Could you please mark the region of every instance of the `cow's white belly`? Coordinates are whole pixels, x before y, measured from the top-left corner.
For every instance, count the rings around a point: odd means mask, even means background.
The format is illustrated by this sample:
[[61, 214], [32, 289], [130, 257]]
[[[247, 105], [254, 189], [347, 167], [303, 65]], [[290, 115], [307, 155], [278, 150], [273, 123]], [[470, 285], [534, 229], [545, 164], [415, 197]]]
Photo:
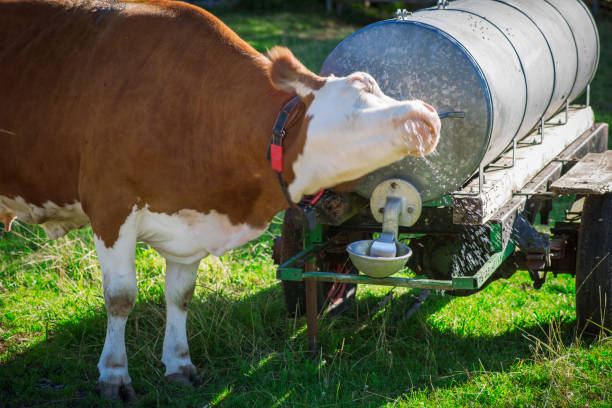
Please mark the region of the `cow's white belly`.
[[195, 262], [209, 254], [218, 256], [231, 249], [244, 244], [262, 234], [266, 228], [255, 228], [246, 224], [233, 225], [227, 215], [220, 214], [213, 210], [209, 213], [203, 214], [193, 210], [182, 210], [172, 215], [152, 212], [147, 209], [139, 210], [138, 238], [157, 250], [163, 257], [174, 262], [188, 264]]
[[[266, 228], [255, 228], [246, 224], [233, 225], [228, 216], [215, 211], [205, 214], [192, 210], [181, 210], [171, 215], [153, 212], [145, 208], [137, 209], [136, 206], [120, 230], [136, 228], [136, 237], [154, 248], [167, 259], [179, 263], [192, 263], [210, 254], [218, 256], [231, 249], [240, 246], [262, 234]], [[49, 238], [55, 239], [64, 235], [71, 230], [81, 228], [90, 223], [79, 202], [61, 206], [49, 201], [40, 206], [28, 203], [21, 197], [11, 198], [0, 195], [0, 220], [5, 222], [15, 216], [28, 224], [40, 224], [45, 230]], [[134, 217], [136, 222], [127, 222]]]
[[28, 203], [21, 197], [12, 198], [4, 196], [0, 196], [0, 217], [5, 223], [10, 221], [14, 217], [30, 224], [40, 224], [46, 232], [48, 237], [54, 239], [62, 236], [71, 230], [81, 228], [88, 224], [89, 220], [83, 211], [81, 203], [77, 202], [60, 206], [50, 201], [46, 202], [41, 206]]

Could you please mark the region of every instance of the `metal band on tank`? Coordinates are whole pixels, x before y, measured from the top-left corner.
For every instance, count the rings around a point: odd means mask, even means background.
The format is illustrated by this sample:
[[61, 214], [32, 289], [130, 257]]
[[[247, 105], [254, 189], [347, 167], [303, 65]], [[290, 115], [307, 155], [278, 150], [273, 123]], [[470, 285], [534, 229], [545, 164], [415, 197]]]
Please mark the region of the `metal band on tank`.
[[570, 95], [572, 94], [577, 81], [578, 75], [578, 70], [580, 66], [580, 55], [578, 51], [578, 47], [574, 33], [571, 26], [563, 14], [552, 4], [548, 0], [543, 0], [548, 4], [559, 14], [566, 23], [569, 29], [573, 39], [575, 47], [576, 55], [576, 61], [577, 61], [574, 79], [572, 86], [565, 99], [564, 103], [569, 100]]
[[555, 59], [550, 46], [548, 40], [540, 28], [535, 22], [529, 15], [519, 8], [502, 0], [493, 0], [500, 3], [501, 3], [514, 9], [518, 11], [527, 17], [531, 21], [541, 34], [545, 41], [549, 50], [551, 57], [552, 61], [553, 73], [553, 85], [550, 97], [546, 108], [542, 112], [542, 116], [546, 113], [552, 102], [553, 98], [556, 88], [556, 68]]
[[587, 83], [591, 83], [594, 78], [596, 74], [600, 58], [600, 41], [599, 32], [596, 24], [592, 15], [590, 11], [582, 1], [578, 0], [578, 2], [584, 9], [587, 15], [591, 21], [595, 34], [596, 40], [597, 54], [597, 60], [595, 64], [589, 80]]
[[413, 20], [400, 20], [390, 19], [377, 24], [398, 23], [404, 23], [413, 24], [432, 31], [447, 39], [450, 43], [454, 45], [468, 58], [478, 75], [484, 94], [489, 114], [487, 120], [487, 132], [484, 153], [481, 157], [484, 157], [490, 144], [493, 124], [494, 112], [494, 108], [491, 95], [490, 87], [482, 69], [476, 60], [464, 46], [450, 34], [430, 24]]
[[[445, 12], [452, 11], [462, 12], [464, 13], [476, 16], [486, 21], [498, 30], [506, 39], [509, 42], [517, 57], [521, 68], [525, 84], [525, 103], [522, 117], [519, 125], [513, 137], [513, 140], [518, 134], [518, 133], [522, 127], [526, 115], [529, 98], [529, 95], [527, 79], [523, 63], [521, 58], [513, 43], [503, 31], [502, 29], [492, 22], [485, 17], [471, 11], [455, 8], [448, 8], [443, 10], [447, 11]], [[429, 11], [433, 9], [428, 9], [425, 11]]]

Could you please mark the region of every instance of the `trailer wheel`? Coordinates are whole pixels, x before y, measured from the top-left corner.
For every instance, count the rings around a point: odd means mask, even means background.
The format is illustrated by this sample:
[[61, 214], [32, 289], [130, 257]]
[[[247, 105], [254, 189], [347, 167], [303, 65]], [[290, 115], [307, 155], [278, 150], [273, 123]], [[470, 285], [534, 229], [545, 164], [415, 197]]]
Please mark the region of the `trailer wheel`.
[[[294, 209], [286, 209], [280, 240], [276, 243], [278, 258], [277, 263], [282, 264], [294, 256], [303, 249], [302, 232], [302, 224], [300, 214]], [[341, 313], [354, 297], [356, 290], [356, 284], [343, 284], [323, 282], [318, 282], [317, 301], [319, 313], [326, 311], [328, 315]], [[306, 304], [305, 285], [303, 281], [282, 281], [283, 294], [287, 311], [290, 316], [303, 316], [306, 311]], [[317, 264], [323, 269], [336, 272], [357, 273], [351, 263], [341, 265], [329, 260], [318, 260]]]
[[579, 235], [576, 271], [576, 306], [578, 331], [593, 334], [599, 333], [603, 327], [608, 330], [612, 330], [612, 192], [602, 195], [590, 195], [585, 198]]

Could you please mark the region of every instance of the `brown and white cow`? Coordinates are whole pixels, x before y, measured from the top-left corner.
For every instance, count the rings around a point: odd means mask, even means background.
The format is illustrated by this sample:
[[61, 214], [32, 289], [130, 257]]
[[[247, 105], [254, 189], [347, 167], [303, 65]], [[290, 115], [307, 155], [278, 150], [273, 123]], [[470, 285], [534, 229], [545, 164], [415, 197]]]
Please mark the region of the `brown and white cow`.
[[265, 156], [274, 122], [283, 105], [297, 93], [302, 100], [292, 111], [286, 126], [284, 176], [292, 200], [298, 202], [303, 195], [357, 178], [406, 156], [431, 152], [439, 140], [440, 122], [434, 109], [420, 101], [397, 101], [384, 95], [372, 77], [362, 72], [345, 77], [320, 77], [307, 70], [286, 48], [274, 48], [264, 57], [210, 13], [184, 3], [168, 1], [129, 2], [61, 0], [0, 0], [0, 219], [8, 230], [15, 216], [28, 223], [40, 224], [53, 239], [71, 230], [91, 223], [100, 262], [108, 321], [106, 337], [99, 363], [99, 384], [104, 396], [117, 397], [121, 391], [132, 393], [124, 340], [125, 323], [136, 299], [135, 246], [138, 239], [154, 247], [166, 260], [166, 288], [167, 317], [162, 359], [168, 380], [193, 381], [196, 371], [190, 359], [185, 324], [200, 259], [210, 254], [220, 255], [260, 235], [274, 215], [287, 206], [275, 174]]

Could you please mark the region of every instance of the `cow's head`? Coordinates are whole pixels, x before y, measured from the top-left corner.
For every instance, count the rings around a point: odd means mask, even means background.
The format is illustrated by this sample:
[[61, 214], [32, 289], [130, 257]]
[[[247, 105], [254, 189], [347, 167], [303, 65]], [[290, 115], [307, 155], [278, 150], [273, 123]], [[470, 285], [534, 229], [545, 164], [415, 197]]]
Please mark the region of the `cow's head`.
[[308, 70], [285, 48], [276, 47], [268, 53], [271, 60], [271, 79], [277, 87], [288, 92], [294, 92], [309, 102], [304, 123], [306, 137], [302, 152], [292, 164], [296, 178], [288, 187], [293, 199], [298, 201], [303, 194], [310, 194], [321, 188], [334, 186], [343, 182], [356, 179], [409, 155], [418, 156], [426, 155], [434, 150], [439, 140], [441, 123], [435, 109], [420, 100], [398, 101], [383, 94], [375, 80], [367, 73], [357, 72], [345, 77], [320, 77]]

